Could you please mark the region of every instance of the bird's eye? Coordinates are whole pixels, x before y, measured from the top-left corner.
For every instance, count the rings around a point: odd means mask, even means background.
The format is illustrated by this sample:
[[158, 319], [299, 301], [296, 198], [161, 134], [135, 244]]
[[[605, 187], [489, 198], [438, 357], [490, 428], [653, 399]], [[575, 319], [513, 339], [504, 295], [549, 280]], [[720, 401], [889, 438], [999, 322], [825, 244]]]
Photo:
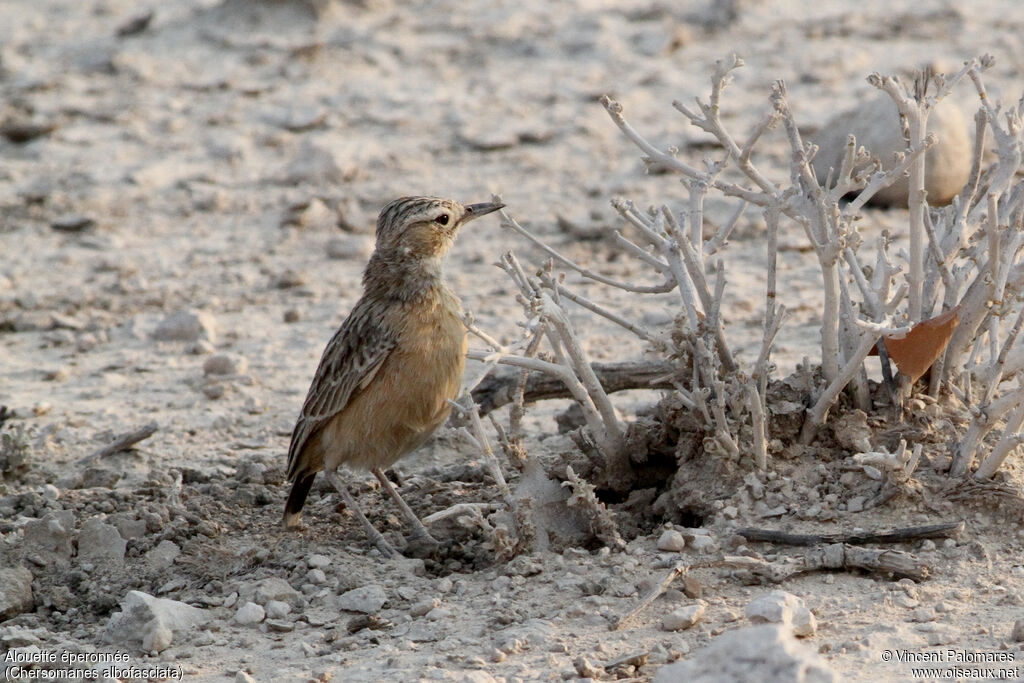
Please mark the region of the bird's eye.
[[447, 225], [449, 221], [449, 214], [442, 214], [435, 218], [435, 222], [441, 225]]

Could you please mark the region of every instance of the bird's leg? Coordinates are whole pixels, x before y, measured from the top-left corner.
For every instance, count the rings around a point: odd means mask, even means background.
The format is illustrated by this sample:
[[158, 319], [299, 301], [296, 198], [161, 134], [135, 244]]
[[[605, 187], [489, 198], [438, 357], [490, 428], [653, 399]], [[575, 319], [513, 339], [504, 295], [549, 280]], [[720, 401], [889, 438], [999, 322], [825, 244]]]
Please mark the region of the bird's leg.
[[381, 468], [373, 468], [371, 471], [381, 483], [383, 487], [390, 497], [395, 501], [407, 523], [413, 528], [413, 534], [411, 538], [414, 540], [422, 539], [431, 545], [439, 545], [437, 540], [432, 536], [423, 524], [400, 495]]
[[379, 531], [375, 529], [359, 508], [354, 498], [342, 481], [336, 470], [326, 470], [325, 475], [328, 482], [338, 490], [346, 505], [354, 514], [363, 526], [366, 533], [384, 557], [391, 558], [399, 555]]

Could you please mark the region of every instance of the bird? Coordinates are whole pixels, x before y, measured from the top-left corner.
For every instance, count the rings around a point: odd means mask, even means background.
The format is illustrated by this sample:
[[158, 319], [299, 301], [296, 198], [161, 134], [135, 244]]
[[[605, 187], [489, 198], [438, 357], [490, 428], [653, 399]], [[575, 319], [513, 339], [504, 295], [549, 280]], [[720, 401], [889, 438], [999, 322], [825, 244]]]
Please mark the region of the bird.
[[438, 544], [391, 484], [384, 470], [419, 447], [450, 416], [450, 401], [459, 393], [465, 364], [466, 332], [460, 300], [444, 281], [443, 262], [460, 228], [471, 221], [505, 207], [499, 202], [464, 204], [449, 199], [415, 196], [396, 199], [381, 209], [376, 226], [376, 245], [362, 276], [363, 294], [325, 348], [292, 433], [288, 451], [287, 481], [292, 483], [282, 518], [285, 529], [300, 525], [303, 506], [317, 474], [322, 471], [358, 520], [371, 540], [385, 558], [398, 555], [391, 545], [363, 514], [337, 472], [341, 464], [372, 471], [414, 532], [408, 542], [421, 541], [434, 547]]

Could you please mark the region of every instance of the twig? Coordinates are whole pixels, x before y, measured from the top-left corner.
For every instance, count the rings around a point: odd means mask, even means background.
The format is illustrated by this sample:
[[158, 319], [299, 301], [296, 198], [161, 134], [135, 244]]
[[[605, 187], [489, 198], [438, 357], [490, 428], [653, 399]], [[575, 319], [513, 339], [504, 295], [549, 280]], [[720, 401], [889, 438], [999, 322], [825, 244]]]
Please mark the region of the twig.
[[667, 590], [672, 583], [678, 578], [685, 575], [689, 570], [696, 567], [696, 565], [689, 565], [677, 564], [672, 568], [660, 582], [641, 598], [640, 602], [624, 615], [615, 621], [610, 630], [614, 631], [620, 630], [637, 616], [642, 611]]
[[756, 378], [751, 378], [746, 386], [747, 400], [751, 416], [751, 426], [753, 434], [753, 455], [755, 467], [760, 470], [765, 470], [767, 463], [766, 428], [764, 414], [762, 407], [762, 398], [758, 390], [758, 384]]
[[511, 229], [523, 236], [546, 253], [562, 264], [578, 272], [589, 279], [632, 292], [641, 293], [663, 293], [671, 291], [675, 286], [674, 282], [667, 280], [659, 285], [639, 286], [609, 278], [582, 266], [550, 247], [523, 227], [503, 210], [501, 210], [502, 225]]
[[[598, 380], [606, 393], [637, 389], [674, 389], [672, 378], [678, 373], [678, 368], [669, 361], [653, 361], [597, 362], [590, 364]], [[485, 415], [515, 400], [518, 371], [492, 371], [472, 392], [473, 399], [480, 407], [481, 413]], [[530, 403], [542, 400], [574, 397], [561, 380], [545, 372], [534, 371], [527, 375], [523, 393], [524, 403]]]
[[152, 422], [135, 431], [123, 434], [117, 437], [109, 444], [89, 455], [82, 458], [77, 462], [80, 464], [88, 464], [130, 448], [135, 444], [152, 436], [158, 429], [158, 423]]
[[880, 532], [860, 531], [845, 533], [797, 534], [767, 529], [747, 528], [740, 529], [735, 533], [751, 542], [766, 542], [799, 546], [839, 543], [854, 545], [871, 544], [898, 543], [931, 538], [952, 538], [957, 536], [965, 529], [965, 523], [961, 521], [938, 524], [894, 529]]
[[773, 583], [779, 583], [804, 573], [824, 570], [859, 569], [922, 580], [929, 575], [929, 568], [919, 563], [913, 555], [897, 550], [880, 550], [859, 548], [839, 543], [812, 548], [789, 563], [771, 562], [758, 558], [743, 556], [725, 556], [717, 559], [701, 561], [690, 565], [678, 564], [672, 568], [660, 582], [640, 599], [639, 603], [612, 624], [610, 630], [620, 630], [629, 624], [645, 609], [667, 590], [674, 581], [694, 569], [725, 568], [741, 571], [748, 571]]

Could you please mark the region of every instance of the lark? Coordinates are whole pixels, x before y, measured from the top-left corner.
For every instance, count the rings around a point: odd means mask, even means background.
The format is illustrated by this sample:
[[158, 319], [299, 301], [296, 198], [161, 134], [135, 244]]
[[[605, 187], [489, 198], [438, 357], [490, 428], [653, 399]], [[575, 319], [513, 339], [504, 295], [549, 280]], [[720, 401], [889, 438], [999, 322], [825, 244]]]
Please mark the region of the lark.
[[443, 261], [462, 225], [504, 207], [498, 203], [462, 204], [452, 200], [429, 197], [403, 197], [386, 205], [378, 216], [375, 248], [363, 275], [363, 295], [326, 346], [293, 432], [288, 453], [287, 480], [293, 484], [284, 509], [284, 527], [298, 526], [305, 501], [317, 474], [322, 471], [382, 554], [391, 558], [397, 552], [363, 514], [337, 472], [341, 464], [372, 471], [414, 532], [409, 541], [437, 543], [387, 478], [384, 470], [419, 447], [450, 414], [449, 400], [457, 397], [465, 365], [466, 334], [460, 301], [444, 280]]

